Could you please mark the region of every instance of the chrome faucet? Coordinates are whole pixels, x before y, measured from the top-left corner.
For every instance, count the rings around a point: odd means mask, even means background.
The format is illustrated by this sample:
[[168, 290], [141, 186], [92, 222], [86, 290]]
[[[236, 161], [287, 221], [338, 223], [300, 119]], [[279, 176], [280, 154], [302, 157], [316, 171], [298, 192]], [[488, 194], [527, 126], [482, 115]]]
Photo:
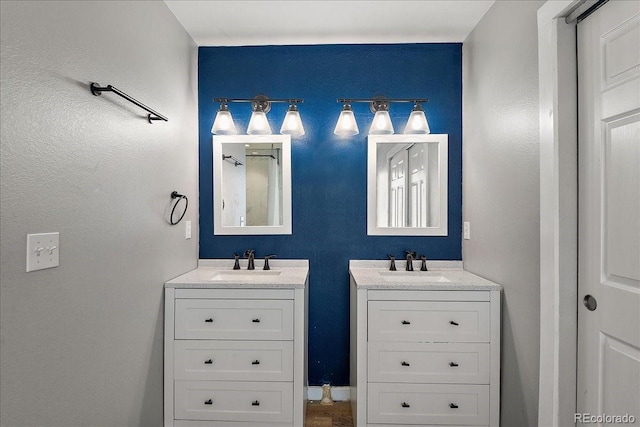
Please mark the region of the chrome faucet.
[[249, 259], [248, 260], [248, 265], [247, 270], [255, 270], [254, 257], [255, 259], [255, 250], [246, 250], [244, 253], [244, 257]]
[[406, 271], [414, 271], [413, 266], [413, 259], [417, 256], [415, 251], [411, 251], [407, 250], [406, 253]]

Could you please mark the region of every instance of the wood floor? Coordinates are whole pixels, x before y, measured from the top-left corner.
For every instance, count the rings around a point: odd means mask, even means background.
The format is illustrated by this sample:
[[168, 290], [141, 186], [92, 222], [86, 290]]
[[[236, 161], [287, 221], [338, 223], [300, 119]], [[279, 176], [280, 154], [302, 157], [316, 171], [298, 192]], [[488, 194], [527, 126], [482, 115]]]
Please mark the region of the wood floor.
[[320, 401], [308, 401], [305, 423], [305, 427], [353, 427], [350, 402], [334, 402], [333, 405], [320, 405]]

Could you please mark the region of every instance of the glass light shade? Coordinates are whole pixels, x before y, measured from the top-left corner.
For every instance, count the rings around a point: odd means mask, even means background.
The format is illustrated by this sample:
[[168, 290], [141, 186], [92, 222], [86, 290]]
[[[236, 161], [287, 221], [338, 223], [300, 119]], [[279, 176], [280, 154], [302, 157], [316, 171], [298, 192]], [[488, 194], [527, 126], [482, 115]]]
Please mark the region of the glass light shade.
[[230, 111], [225, 110], [218, 111], [211, 130], [211, 134], [226, 135], [233, 135], [237, 134], [237, 130], [233, 121]]
[[395, 133], [393, 127], [388, 111], [380, 110], [375, 113], [375, 115], [368, 134], [373, 135], [387, 135]]
[[358, 126], [353, 112], [351, 109], [343, 109], [341, 112], [334, 130], [334, 134], [340, 136], [344, 137], [357, 135], [359, 132]]
[[411, 112], [403, 134], [429, 134], [430, 130], [424, 111], [420, 110], [415, 110]]
[[291, 135], [293, 137], [297, 137], [301, 136], [305, 134], [304, 128], [301, 120], [299, 112], [297, 110], [289, 109], [286, 114], [282, 125], [280, 131], [281, 134]]
[[272, 132], [265, 113], [262, 111], [254, 111], [251, 116], [247, 130], [247, 134], [252, 135], [270, 135]]

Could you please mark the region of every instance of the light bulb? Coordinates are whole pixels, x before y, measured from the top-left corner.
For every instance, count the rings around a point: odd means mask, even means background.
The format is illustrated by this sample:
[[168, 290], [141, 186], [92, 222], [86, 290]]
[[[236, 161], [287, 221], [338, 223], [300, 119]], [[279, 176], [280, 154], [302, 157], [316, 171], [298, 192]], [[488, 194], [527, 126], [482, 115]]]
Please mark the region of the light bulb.
[[300, 115], [295, 104], [291, 104], [286, 114], [282, 125], [280, 131], [281, 134], [291, 135], [293, 137], [299, 137], [305, 134], [305, 131], [301, 120]]
[[369, 134], [374, 135], [387, 135], [395, 133], [393, 127], [388, 111], [384, 110], [378, 110], [375, 114], [374, 118], [369, 131]]
[[266, 113], [262, 111], [254, 111], [251, 116], [247, 130], [247, 134], [252, 135], [270, 135], [272, 132], [266, 116]]
[[416, 103], [413, 110], [410, 115], [405, 128], [404, 134], [429, 134], [430, 130], [425, 114], [421, 107], [419, 103]]
[[350, 105], [347, 102], [344, 106], [341, 112], [334, 130], [334, 134], [344, 137], [353, 136], [358, 134], [359, 132], [358, 126], [353, 112]]
[[227, 104], [222, 103], [220, 108], [216, 115], [211, 131], [212, 134], [225, 135], [233, 135], [237, 134], [237, 130], [233, 121], [231, 114], [226, 105]]

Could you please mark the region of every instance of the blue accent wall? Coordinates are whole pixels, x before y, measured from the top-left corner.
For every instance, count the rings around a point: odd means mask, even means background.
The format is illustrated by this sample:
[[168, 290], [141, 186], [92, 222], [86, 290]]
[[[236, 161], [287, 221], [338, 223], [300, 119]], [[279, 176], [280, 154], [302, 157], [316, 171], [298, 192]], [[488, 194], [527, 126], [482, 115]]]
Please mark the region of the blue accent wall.
[[[232, 258], [233, 253], [255, 248], [257, 258], [273, 252], [281, 258], [310, 259], [309, 338], [309, 385], [329, 384], [340, 386], [349, 384], [349, 286], [348, 265], [349, 259], [386, 259], [388, 253], [401, 257], [408, 248], [436, 260], [461, 260], [462, 160], [462, 46], [459, 42], [436, 44], [340, 45], [237, 47], [200, 47], [199, 56], [200, 258]], [[213, 97], [252, 98], [260, 94], [275, 98], [304, 98], [299, 107], [306, 133], [303, 137], [292, 139], [293, 234], [285, 236], [213, 236], [212, 140], [211, 129], [219, 104], [213, 102]], [[367, 133], [373, 117], [367, 103], [352, 104], [361, 134], [347, 139], [332, 134], [342, 105], [336, 102], [336, 98], [371, 98], [379, 95], [394, 98], [427, 97], [430, 102], [423, 105], [432, 132], [449, 134], [449, 170], [448, 213], [449, 235], [444, 237], [367, 236], [366, 221]], [[396, 132], [401, 133], [413, 105], [392, 103], [390, 113]], [[250, 116], [250, 104], [230, 104], [230, 109], [240, 133], [245, 133]], [[278, 132], [287, 108], [287, 104], [273, 104], [268, 116], [273, 132]]]

